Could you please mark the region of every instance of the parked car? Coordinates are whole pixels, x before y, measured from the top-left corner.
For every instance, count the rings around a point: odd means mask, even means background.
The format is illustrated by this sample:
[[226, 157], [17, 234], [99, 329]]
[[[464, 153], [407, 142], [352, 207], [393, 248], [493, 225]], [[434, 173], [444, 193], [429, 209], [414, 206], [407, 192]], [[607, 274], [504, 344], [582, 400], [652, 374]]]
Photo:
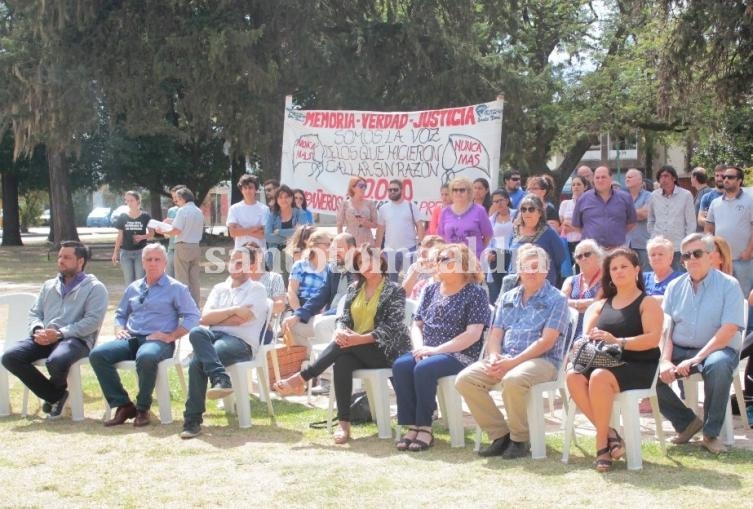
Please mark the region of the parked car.
[[91, 211], [87, 217], [86, 222], [86, 227], [107, 227], [111, 226], [110, 217], [111, 209], [108, 207], [96, 207]]
[[123, 214], [128, 212], [128, 206], [126, 205], [122, 205], [114, 209], [110, 215], [110, 226], [114, 225], [116, 219], [122, 215]]
[[50, 226], [51, 213], [50, 209], [45, 209], [39, 217], [39, 222], [41, 226]]

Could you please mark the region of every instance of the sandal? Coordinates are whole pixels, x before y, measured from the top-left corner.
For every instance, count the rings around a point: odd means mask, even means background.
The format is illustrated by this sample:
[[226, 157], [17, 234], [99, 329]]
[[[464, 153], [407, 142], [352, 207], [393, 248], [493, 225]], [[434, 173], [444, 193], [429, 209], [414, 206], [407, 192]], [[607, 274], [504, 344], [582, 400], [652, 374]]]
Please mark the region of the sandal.
[[[428, 449], [434, 444], [434, 439], [433, 432], [430, 430], [419, 429], [415, 439], [408, 445], [408, 450], [412, 452], [417, 452], [424, 451]], [[430, 437], [428, 442], [418, 438], [422, 433]]]
[[607, 455], [611, 455], [609, 447], [606, 447], [597, 451], [597, 459], [594, 461], [594, 465], [595, 469], [599, 472], [607, 472], [612, 469], [613, 461], [610, 456], [609, 459], [599, 459], [598, 457]]
[[278, 381], [272, 386], [272, 390], [282, 396], [299, 395], [303, 395], [305, 392], [305, 381], [297, 374], [284, 380]]
[[[408, 450], [410, 446], [414, 441], [420, 430], [416, 427], [409, 427], [407, 433], [403, 435], [403, 437], [396, 443], [396, 447], [398, 451], [404, 451]], [[415, 433], [412, 439], [406, 436], [410, 433]]]
[[608, 436], [607, 441], [607, 447], [613, 460], [617, 460], [624, 456], [625, 452], [625, 445], [624, 441], [614, 428], [610, 428], [610, 432], [614, 432], [614, 436]]
[[347, 443], [350, 439], [350, 430], [341, 427], [337, 427], [339, 428], [334, 432], [333, 437], [334, 443], [337, 445], [342, 445]]

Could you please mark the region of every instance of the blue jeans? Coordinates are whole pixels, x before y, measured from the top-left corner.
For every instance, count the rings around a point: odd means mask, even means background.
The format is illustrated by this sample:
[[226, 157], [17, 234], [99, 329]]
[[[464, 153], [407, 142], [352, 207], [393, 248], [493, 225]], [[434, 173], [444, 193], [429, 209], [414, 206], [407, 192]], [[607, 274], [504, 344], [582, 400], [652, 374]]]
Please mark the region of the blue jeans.
[[120, 249], [120, 263], [123, 274], [126, 287], [136, 280], [144, 277], [145, 273], [143, 267], [141, 259], [142, 250], [126, 250]]
[[228, 376], [224, 366], [251, 360], [252, 356], [252, 349], [245, 341], [220, 331], [214, 331], [201, 327], [194, 327], [189, 334], [189, 340], [192, 344], [194, 353], [189, 365], [188, 398], [185, 405], [184, 418], [185, 422], [202, 423], [202, 414], [206, 411], [205, 402], [208, 379], [214, 380]]
[[115, 364], [122, 361], [135, 360], [138, 383], [138, 393], [136, 399], [136, 406], [138, 410], [147, 411], [151, 407], [152, 395], [156, 382], [158, 363], [173, 356], [175, 345], [157, 340], [148, 340], [143, 336], [135, 336], [127, 339], [118, 339], [96, 346], [89, 355], [89, 359], [109, 406], [113, 408], [129, 404], [131, 400], [123, 387], [118, 373]]
[[[50, 403], [55, 403], [61, 398], [67, 387], [67, 377], [71, 365], [77, 361], [87, 356], [89, 350], [86, 343], [77, 338], [67, 338], [50, 345], [40, 345], [29, 337], [10, 346], [2, 356], [2, 364], [6, 369], [17, 377], [38, 397]], [[46, 359], [45, 364], [50, 376], [48, 380], [32, 363], [40, 359]]]
[[[711, 353], [702, 364], [701, 373], [704, 384], [704, 416], [703, 435], [714, 439], [719, 436], [726, 412], [726, 407], [729, 401], [730, 388], [732, 381], [732, 371], [739, 361], [739, 353], [731, 348], [725, 348]], [[696, 417], [693, 410], [687, 407], [669, 385], [659, 380], [657, 384], [657, 391], [659, 406], [662, 415], [670, 421], [677, 432], [683, 432]], [[673, 345], [672, 361], [675, 365], [684, 360], [691, 358], [697, 353], [699, 349], [689, 349]]]
[[410, 352], [399, 357], [393, 364], [393, 387], [395, 391], [397, 400], [397, 416], [399, 425], [431, 426], [433, 413], [436, 408], [437, 381], [441, 377], [458, 374], [465, 366], [455, 358], [448, 354], [433, 355], [416, 362]]

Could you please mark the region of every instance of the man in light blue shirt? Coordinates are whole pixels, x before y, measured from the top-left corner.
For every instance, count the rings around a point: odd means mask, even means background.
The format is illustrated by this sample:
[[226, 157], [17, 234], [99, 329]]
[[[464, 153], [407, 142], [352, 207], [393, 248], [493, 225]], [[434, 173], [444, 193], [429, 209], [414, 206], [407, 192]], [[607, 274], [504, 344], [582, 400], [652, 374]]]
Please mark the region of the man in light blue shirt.
[[[146, 276], [128, 286], [115, 312], [115, 322], [117, 331], [115, 340], [101, 344], [93, 349], [89, 355], [90, 363], [96, 375], [109, 406], [117, 409], [114, 417], [105, 422], [105, 426], [119, 425], [132, 418], [136, 427], [149, 425], [149, 411], [156, 382], [158, 363], [173, 356], [176, 341], [199, 323], [199, 311], [186, 286], [166, 275], [167, 257], [165, 248], [159, 244], [149, 244], [142, 250], [142, 262]], [[114, 364], [128, 360], [135, 360], [138, 380], [138, 392], [135, 406], [123, 387]]]
[[[547, 281], [549, 257], [541, 247], [533, 246], [518, 252], [517, 266], [521, 285], [501, 296], [487, 344], [488, 357], [465, 368], [456, 378], [456, 388], [464, 398], [473, 416], [493, 442], [479, 453], [482, 457], [501, 456], [506, 460], [527, 456], [530, 447], [526, 403], [531, 386], [555, 379], [564, 354], [565, 340], [570, 316], [566, 297]], [[489, 394], [490, 388], [501, 382], [503, 386], [502, 395], [507, 416], [506, 421]]]
[[[703, 446], [713, 453], [725, 452], [726, 448], [718, 438], [725, 417], [733, 371], [739, 360], [743, 323], [743, 297], [739, 284], [734, 278], [712, 268], [709, 253], [714, 250], [713, 238], [696, 232], [684, 238], [681, 244], [681, 257], [688, 273], [670, 282], [665, 295], [662, 308], [672, 319], [672, 336], [663, 349], [657, 391], [660, 411], [672, 424], [678, 434], [671, 441], [677, 444], [686, 443], [703, 428]], [[704, 420], [697, 418], [693, 410], [687, 407], [669, 385], [677, 378], [686, 377], [697, 370], [701, 373], [704, 383]]]
[[626, 238], [627, 246], [634, 250], [638, 256], [642, 271], [647, 272], [652, 270], [650, 266], [647, 251], [647, 242], [649, 238], [647, 223], [649, 204], [652, 194], [644, 189], [644, 180], [642, 172], [635, 168], [630, 168], [625, 175], [625, 180], [627, 191], [631, 196], [636, 213], [637, 222], [635, 227], [627, 233]]

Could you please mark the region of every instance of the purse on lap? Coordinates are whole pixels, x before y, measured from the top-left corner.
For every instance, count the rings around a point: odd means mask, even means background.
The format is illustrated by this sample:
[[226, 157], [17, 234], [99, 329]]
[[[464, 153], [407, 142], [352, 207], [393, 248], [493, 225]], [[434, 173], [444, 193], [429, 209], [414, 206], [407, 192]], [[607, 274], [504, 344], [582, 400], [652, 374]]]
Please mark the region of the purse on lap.
[[605, 343], [603, 340], [593, 341], [586, 336], [582, 336], [576, 340], [573, 344], [571, 352], [571, 360], [574, 372], [582, 373], [588, 370], [598, 368], [610, 368], [619, 366], [625, 363], [622, 359], [622, 349], [617, 345]]

